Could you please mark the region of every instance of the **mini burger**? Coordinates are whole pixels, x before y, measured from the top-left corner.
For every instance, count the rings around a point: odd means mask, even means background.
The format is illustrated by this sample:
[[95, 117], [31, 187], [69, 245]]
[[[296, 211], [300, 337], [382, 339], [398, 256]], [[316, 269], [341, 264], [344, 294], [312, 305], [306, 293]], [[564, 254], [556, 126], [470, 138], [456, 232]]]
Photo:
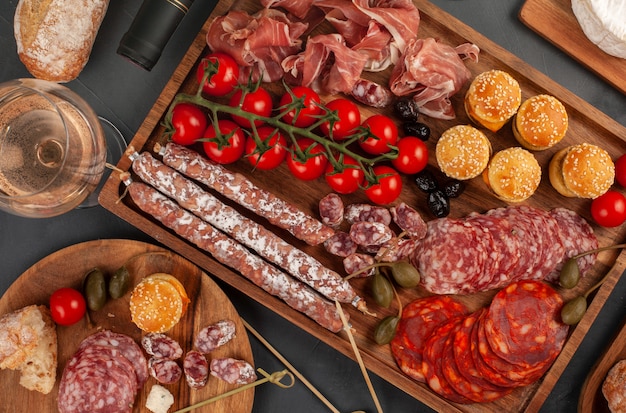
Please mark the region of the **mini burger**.
[[445, 131], [438, 140], [436, 147], [436, 159], [440, 169], [446, 175], [451, 178], [459, 180], [467, 180], [478, 176], [483, 172], [487, 165], [491, 156], [492, 150], [491, 144], [486, 135], [474, 127], [467, 125], [457, 125]]
[[483, 179], [493, 194], [498, 198], [506, 202], [513, 203], [521, 202], [527, 199], [533, 195], [539, 186], [541, 179], [541, 168], [533, 154], [523, 148], [517, 147], [513, 147], [499, 151], [493, 156], [483, 174]]
[[499, 70], [491, 70], [482, 73], [475, 77], [470, 85], [465, 97], [464, 101], [466, 113], [473, 122], [484, 127], [493, 132], [495, 132], [502, 128], [506, 122], [514, 116], [520, 106], [521, 100], [521, 89], [519, 84], [509, 73]]
[[168, 331], [174, 327], [185, 313], [190, 301], [184, 288], [178, 279], [169, 274], [161, 273], [155, 273], [144, 278], [134, 287], [130, 299], [130, 312], [132, 321], [144, 332], [161, 333]]
[[610, 155], [603, 149], [593, 144], [584, 143], [576, 145], [569, 146], [557, 152], [550, 161], [549, 168], [549, 176], [552, 186], [561, 194], [568, 197], [573, 197], [594, 199], [605, 193], [613, 185], [615, 174], [615, 168]]
[[561, 141], [565, 136], [568, 126], [568, 116], [565, 108], [561, 102], [553, 96], [542, 94], [531, 97], [524, 101], [519, 108], [512, 124], [513, 133], [518, 142], [526, 149], [537, 151], [544, 150], [552, 147]]

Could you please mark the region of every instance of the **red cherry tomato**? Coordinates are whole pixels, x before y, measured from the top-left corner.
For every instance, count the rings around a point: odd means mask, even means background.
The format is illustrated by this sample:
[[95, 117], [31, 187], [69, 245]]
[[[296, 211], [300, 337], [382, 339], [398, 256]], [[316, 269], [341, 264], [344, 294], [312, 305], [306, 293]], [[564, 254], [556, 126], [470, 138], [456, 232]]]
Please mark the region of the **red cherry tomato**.
[[325, 154], [325, 149], [320, 145], [308, 138], [300, 138], [297, 143], [298, 147], [307, 155], [306, 161], [302, 162], [296, 156], [295, 152], [289, 154], [286, 158], [287, 165], [292, 175], [301, 180], [309, 181], [317, 179], [325, 172], [328, 161]]
[[620, 225], [626, 221], [626, 198], [620, 193], [613, 190], [609, 190], [604, 194], [594, 199], [591, 204], [591, 214], [596, 223], [604, 227], [615, 227]]
[[261, 154], [258, 150], [257, 144], [253, 137], [248, 136], [246, 142], [245, 151], [246, 157], [252, 166], [261, 170], [268, 170], [276, 168], [282, 163], [286, 156], [287, 152], [286, 148], [287, 144], [286, 138], [277, 130], [270, 126], [262, 126], [257, 129], [258, 136], [270, 148]]
[[379, 114], [371, 116], [364, 121], [362, 125], [365, 128], [369, 130], [372, 136], [360, 140], [359, 144], [364, 151], [370, 154], [375, 155], [386, 153], [390, 151], [390, 145], [395, 146], [398, 138], [398, 130], [394, 121], [385, 115]]
[[74, 324], [82, 319], [86, 311], [86, 303], [84, 298], [80, 292], [71, 288], [60, 288], [52, 293], [49, 300], [51, 315], [54, 322], [60, 325], [67, 326]]
[[626, 154], [619, 157], [614, 163], [615, 167], [615, 179], [622, 187], [626, 188]]
[[339, 171], [335, 171], [331, 162], [327, 165], [325, 178], [329, 186], [336, 192], [342, 194], [348, 194], [356, 191], [364, 185], [364, 172], [358, 166], [358, 162], [353, 158], [347, 155], [344, 155], [343, 160], [343, 170]]
[[327, 103], [326, 108], [330, 111], [336, 111], [339, 119], [333, 124], [332, 133], [331, 135], [330, 122], [325, 122], [320, 125], [320, 129], [324, 135], [328, 136], [335, 140], [343, 140], [356, 131], [356, 128], [361, 124], [361, 116], [357, 105], [349, 99], [343, 98], [338, 98]]
[[313, 89], [303, 86], [297, 86], [291, 89], [291, 93], [287, 91], [281, 98], [279, 106], [283, 111], [285, 106], [294, 102], [294, 98], [303, 100], [303, 108], [295, 108], [285, 113], [282, 118], [283, 122], [303, 128], [311, 125], [318, 120], [317, 116], [321, 114], [322, 110], [320, 106], [320, 97]]
[[365, 193], [369, 200], [376, 204], [383, 205], [389, 204], [397, 199], [400, 195], [402, 188], [402, 180], [400, 175], [394, 168], [383, 165], [378, 165], [373, 168], [373, 172], [378, 178], [378, 183], [372, 185], [365, 189]]
[[[229, 120], [219, 120], [218, 125], [219, 132], [225, 137], [229, 137], [226, 144], [221, 144], [215, 140], [203, 141], [203, 148], [207, 156], [212, 160], [221, 164], [227, 164], [232, 163], [240, 159], [243, 155], [245, 147], [245, 136], [239, 125]], [[212, 123], [205, 132], [204, 138], [213, 139], [217, 138], [217, 131]]]
[[[267, 117], [271, 116], [273, 102], [270, 94], [264, 88], [260, 87], [255, 90], [248, 92], [244, 95], [241, 89], [237, 90], [232, 96], [229, 103], [230, 107], [238, 107], [244, 111], [250, 113], [260, 116]], [[232, 119], [241, 126], [247, 128], [251, 128], [251, 122], [242, 116], [232, 115]], [[260, 126], [264, 122], [260, 120], [255, 120], [254, 122], [256, 126]]]
[[404, 174], [415, 174], [423, 170], [428, 165], [428, 149], [424, 141], [416, 137], [411, 136], [407, 136], [400, 139], [397, 143], [398, 153], [397, 157], [391, 161], [396, 170]]
[[178, 144], [187, 146], [192, 144], [198, 139], [202, 137], [207, 127], [207, 119], [205, 113], [198, 107], [192, 104], [186, 103], [178, 103], [174, 108], [172, 112], [172, 125], [174, 129], [174, 132], [171, 137], [172, 141]]
[[203, 58], [197, 69], [196, 76], [198, 83], [202, 82], [205, 75], [205, 67], [213, 72], [202, 86], [203, 92], [210, 96], [223, 96], [232, 92], [237, 84], [239, 75], [239, 67], [237, 63], [232, 57], [225, 53], [219, 52], [209, 54]]

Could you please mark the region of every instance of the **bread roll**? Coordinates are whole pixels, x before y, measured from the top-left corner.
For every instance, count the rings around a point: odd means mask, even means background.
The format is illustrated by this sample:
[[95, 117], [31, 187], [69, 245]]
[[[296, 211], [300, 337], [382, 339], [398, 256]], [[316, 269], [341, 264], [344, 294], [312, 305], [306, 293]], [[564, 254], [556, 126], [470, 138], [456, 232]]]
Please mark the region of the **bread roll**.
[[518, 142], [526, 149], [537, 151], [544, 150], [552, 147], [561, 141], [565, 136], [568, 126], [568, 116], [565, 108], [561, 102], [553, 96], [542, 94], [531, 97], [524, 101], [519, 108], [512, 124], [513, 133]]
[[485, 134], [470, 125], [457, 125], [445, 131], [438, 140], [436, 147], [436, 160], [442, 172], [449, 177], [460, 180], [465, 180], [473, 178], [480, 175], [486, 167], [489, 161], [492, 151], [491, 144]]
[[610, 369], [602, 385], [602, 392], [608, 403], [609, 408], [612, 413], [626, 413], [626, 360], [620, 360]]
[[514, 116], [521, 102], [521, 89], [518, 82], [508, 73], [500, 70], [491, 70], [482, 73], [475, 77], [470, 85], [465, 97], [465, 109], [467, 114], [473, 122], [495, 132], [502, 128], [506, 122]]
[[564, 148], [556, 153], [551, 160], [549, 166], [549, 178], [552, 185], [560, 194], [569, 197], [587, 198], [591, 199], [596, 198], [608, 191], [614, 182], [615, 170], [614, 164], [610, 156], [604, 149], [592, 144], [584, 143]]
[[541, 167], [532, 153], [520, 147], [514, 147], [505, 149], [496, 153], [492, 158], [483, 174], [483, 178], [488, 187], [496, 197], [506, 202], [515, 203], [524, 201], [533, 195], [539, 186], [541, 179]]
[[174, 277], [168, 274], [157, 273], [146, 277], [139, 282], [134, 288], [131, 294], [130, 303], [130, 312], [132, 321], [143, 331], [149, 333], [163, 333], [168, 331], [174, 327], [179, 321], [186, 311], [189, 300], [185, 291], [181, 283]]
[[67, 82], [76, 78], [87, 63], [98, 31], [106, 12], [110, 0], [19, 0], [14, 17], [14, 32], [19, 57], [33, 77], [56, 82]]
[[45, 394], [49, 394], [55, 384], [57, 369], [57, 359], [58, 349], [56, 327], [50, 315], [48, 308], [44, 306], [31, 305], [5, 315], [0, 320], [0, 368], [6, 368], [21, 371], [19, 384], [30, 390], [35, 390]]

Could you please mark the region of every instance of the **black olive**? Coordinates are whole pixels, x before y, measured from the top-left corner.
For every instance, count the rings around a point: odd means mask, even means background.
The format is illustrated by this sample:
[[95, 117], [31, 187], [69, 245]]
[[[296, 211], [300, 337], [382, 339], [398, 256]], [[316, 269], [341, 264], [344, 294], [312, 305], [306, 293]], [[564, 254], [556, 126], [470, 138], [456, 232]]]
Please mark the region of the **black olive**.
[[419, 122], [405, 122], [403, 125], [403, 131], [406, 136], [415, 136], [423, 141], [427, 141], [430, 136], [430, 128], [426, 124]]
[[419, 110], [414, 100], [410, 98], [405, 97], [397, 99], [394, 105], [394, 109], [396, 113], [402, 120], [407, 121], [417, 121], [419, 114]]
[[443, 190], [447, 197], [451, 198], [455, 198], [461, 195], [463, 192], [465, 188], [465, 184], [462, 182], [457, 180], [453, 180], [446, 183], [443, 189]]
[[415, 181], [419, 189], [425, 193], [429, 193], [435, 191], [438, 187], [436, 179], [433, 173], [426, 169], [418, 173], [415, 177]]
[[450, 206], [449, 199], [443, 191], [439, 189], [429, 193], [428, 196], [427, 203], [430, 210], [437, 218], [441, 218], [447, 216], [450, 212]]

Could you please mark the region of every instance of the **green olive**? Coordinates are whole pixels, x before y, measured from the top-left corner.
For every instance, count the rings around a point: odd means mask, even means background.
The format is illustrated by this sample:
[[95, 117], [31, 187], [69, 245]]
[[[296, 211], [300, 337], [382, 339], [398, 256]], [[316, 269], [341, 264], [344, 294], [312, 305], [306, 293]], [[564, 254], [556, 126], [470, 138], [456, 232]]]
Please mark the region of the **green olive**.
[[578, 284], [580, 277], [580, 270], [576, 259], [570, 257], [564, 264], [559, 276], [559, 284], [564, 288], [569, 289], [574, 288]]
[[83, 285], [83, 290], [88, 308], [93, 311], [98, 311], [105, 305], [107, 298], [107, 293], [106, 282], [104, 274], [99, 268], [95, 268], [86, 274]]
[[130, 275], [126, 267], [123, 266], [114, 272], [109, 281], [108, 291], [111, 298], [116, 299], [120, 298], [125, 295], [128, 291], [130, 286]]
[[419, 284], [420, 280], [420, 274], [416, 268], [411, 264], [407, 261], [397, 261], [391, 265], [391, 273], [393, 277], [397, 284], [404, 288], [411, 288], [415, 287]]
[[371, 288], [373, 297], [376, 303], [381, 306], [386, 308], [390, 306], [394, 296], [393, 288], [389, 280], [382, 274], [380, 272], [376, 271], [372, 278]]
[[394, 338], [400, 318], [396, 316], [386, 316], [376, 327], [374, 333], [374, 339], [376, 343], [380, 345], [387, 344]]
[[575, 325], [581, 320], [585, 313], [587, 308], [587, 302], [586, 297], [582, 296], [578, 296], [565, 304], [561, 311], [561, 318], [563, 322], [568, 325]]

